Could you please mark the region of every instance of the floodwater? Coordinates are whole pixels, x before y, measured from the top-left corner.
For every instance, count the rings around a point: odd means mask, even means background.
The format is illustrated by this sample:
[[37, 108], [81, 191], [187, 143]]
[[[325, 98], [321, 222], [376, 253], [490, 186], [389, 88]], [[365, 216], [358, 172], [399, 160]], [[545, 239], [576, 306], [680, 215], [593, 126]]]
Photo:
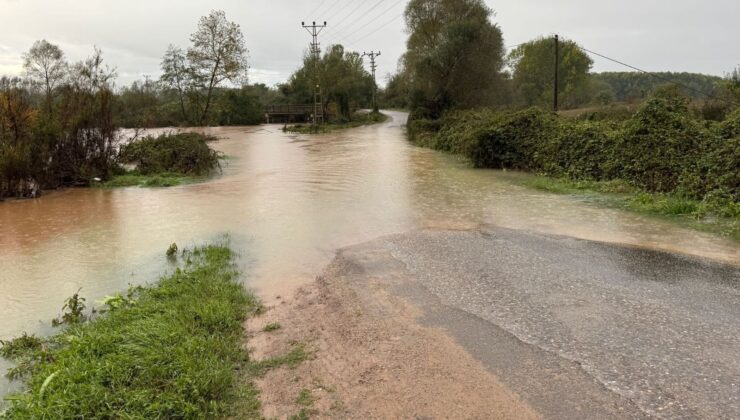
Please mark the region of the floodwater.
[[[393, 119], [383, 124], [316, 136], [285, 134], [278, 125], [206, 129], [222, 139], [212, 144], [227, 156], [222, 174], [207, 182], [164, 189], [129, 188], [119, 189], [72, 189], [50, 193], [37, 200], [0, 202], [0, 340], [25, 332], [44, 334], [50, 330], [49, 320], [58, 315], [64, 299], [80, 289], [90, 303], [133, 284], [151, 282], [170, 268], [163, 254], [172, 241], [182, 248], [227, 236], [240, 254], [246, 284], [269, 302], [314, 278], [339, 248], [385, 235], [420, 228], [470, 228], [484, 224], [667, 250], [737, 263], [740, 245], [723, 238], [687, 229], [665, 221], [613, 209], [607, 209], [584, 200], [526, 189], [511, 180], [527, 175], [472, 169], [453, 156], [412, 146], [404, 137], [404, 113], [389, 112]], [[0, 382], [0, 395], [8, 386]]]

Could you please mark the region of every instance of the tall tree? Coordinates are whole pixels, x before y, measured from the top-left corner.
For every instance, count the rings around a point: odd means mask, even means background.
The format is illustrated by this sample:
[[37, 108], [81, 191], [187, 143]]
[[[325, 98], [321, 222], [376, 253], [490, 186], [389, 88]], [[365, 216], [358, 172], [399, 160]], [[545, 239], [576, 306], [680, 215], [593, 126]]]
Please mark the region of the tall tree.
[[226, 80], [236, 83], [242, 84], [246, 83], [248, 50], [245, 46], [244, 37], [238, 24], [227, 20], [224, 11], [213, 11], [207, 16], [201, 17], [196, 32], [191, 35], [192, 46], [188, 49], [187, 53], [193, 72], [194, 79], [205, 93], [205, 101], [199, 118], [201, 126], [207, 123], [208, 115], [214, 89]]
[[169, 45], [161, 63], [162, 74], [161, 79], [164, 85], [176, 91], [178, 96], [181, 114], [183, 122], [188, 121], [188, 116], [185, 106], [185, 98], [192, 83], [192, 70], [185, 54], [182, 49], [173, 45]]
[[411, 85], [411, 105], [416, 115], [436, 118], [448, 108], [466, 108], [494, 104], [500, 100], [504, 50], [501, 29], [489, 20], [494, 12], [481, 0], [411, 0], [405, 9], [405, 19], [409, 36], [404, 61]]
[[45, 102], [48, 112], [51, 112], [53, 91], [63, 80], [67, 71], [67, 65], [63, 52], [59, 47], [44, 40], [40, 40], [35, 42], [29, 51], [23, 56], [26, 75], [36, 84], [42, 87], [45, 93]]
[[[520, 101], [527, 105], [539, 105], [545, 107], [551, 106], [554, 88], [555, 50], [555, 39], [543, 37], [521, 45], [512, 51], [509, 56], [510, 64], [513, 69], [513, 77], [514, 89]], [[590, 57], [578, 47], [576, 43], [570, 40], [561, 39], [559, 43], [559, 76], [558, 80], [559, 102], [567, 104], [569, 97], [583, 87], [588, 81], [588, 74], [593, 63]]]

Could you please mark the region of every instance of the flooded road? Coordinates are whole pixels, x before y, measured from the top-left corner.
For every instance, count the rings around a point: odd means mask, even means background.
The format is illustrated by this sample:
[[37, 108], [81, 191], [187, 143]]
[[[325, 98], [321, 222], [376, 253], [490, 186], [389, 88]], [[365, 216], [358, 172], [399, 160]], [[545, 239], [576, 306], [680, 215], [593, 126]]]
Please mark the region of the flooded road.
[[58, 315], [64, 298], [79, 290], [90, 302], [131, 285], [151, 281], [167, 269], [163, 252], [174, 241], [182, 248], [227, 235], [241, 255], [247, 284], [269, 301], [314, 278], [333, 257], [336, 249], [386, 235], [421, 228], [469, 228], [484, 224], [600, 241], [628, 244], [702, 256], [726, 262], [738, 261], [740, 247], [729, 240], [691, 230], [663, 221], [592, 204], [572, 197], [554, 195], [521, 187], [511, 180], [519, 174], [472, 169], [454, 157], [409, 145], [403, 132], [405, 114], [390, 112], [392, 119], [383, 124], [317, 136], [285, 134], [276, 126], [213, 128], [208, 131], [222, 139], [212, 144], [227, 156], [222, 174], [209, 182], [164, 189], [73, 189], [49, 194], [38, 200], [0, 202], [0, 340], [23, 332], [46, 333], [50, 319]]

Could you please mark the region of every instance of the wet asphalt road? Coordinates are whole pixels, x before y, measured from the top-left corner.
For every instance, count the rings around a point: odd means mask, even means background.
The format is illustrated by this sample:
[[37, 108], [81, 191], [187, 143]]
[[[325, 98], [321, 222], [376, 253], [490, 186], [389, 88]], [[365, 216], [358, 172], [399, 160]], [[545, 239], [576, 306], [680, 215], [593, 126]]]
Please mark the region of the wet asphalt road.
[[343, 251], [344, 257], [361, 259], [361, 254], [385, 252], [404, 267], [408, 280], [394, 290], [410, 299], [424, 310], [423, 322], [446, 328], [461, 345], [546, 418], [740, 418], [740, 268], [696, 258], [643, 249], [488, 227], [475, 231], [421, 231], [387, 237]]

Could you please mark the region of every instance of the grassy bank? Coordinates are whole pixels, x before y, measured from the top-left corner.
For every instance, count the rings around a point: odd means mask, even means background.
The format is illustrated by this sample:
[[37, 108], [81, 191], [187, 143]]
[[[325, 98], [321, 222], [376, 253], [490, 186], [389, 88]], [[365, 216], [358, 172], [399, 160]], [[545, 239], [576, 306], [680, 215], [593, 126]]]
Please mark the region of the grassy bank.
[[377, 112], [372, 112], [370, 113], [357, 113], [353, 115], [352, 119], [347, 121], [341, 120], [331, 122], [319, 126], [315, 128], [310, 124], [299, 124], [286, 126], [283, 131], [304, 134], [326, 133], [338, 130], [352, 128], [384, 122], [388, 119], [387, 115]]
[[105, 313], [84, 322], [78, 299], [66, 309], [74, 308], [75, 316], [64, 317], [72, 323], [56, 336], [45, 339], [25, 335], [2, 345], [0, 355], [15, 360], [19, 365], [9, 373], [24, 380], [28, 391], [8, 397], [9, 407], [4, 416], [10, 418], [207, 418], [226, 416], [258, 418], [260, 404], [252, 379], [271, 367], [298, 364], [307, 354], [300, 345], [284, 357], [252, 362], [242, 344], [244, 331], [242, 324], [246, 317], [261, 310], [260, 304], [238, 281], [238, 273], [232, 262], [233, 252], [225, 245], [212, 245], [180, 253], [183, 266], [153, 285], [133, 289], [127, 294], [106, 299]]
[[568, 179], [543, 176], [536, 176], [517, 181], [528, 187], [558, 194], [578, 196], [586, 198], [606, 206], [619, 208], [634, 212], [666, 218], [692, 228], [726, 236], [740, 243], [740, 219], [737, 215], [740, 211], [740, 206], [730, 207], [726, 205], [717, 207], [710, 203], [675, 194], [655, 193], [647, 193], [636, 188], [623, 181], [576, 181]]
[[599, 191], [616, 187], [629, 190], [633, 196], [625, 199], [623, 207], [637, 211], [668, 216], [693, 217], [707, 225], [715, 224], [721, 232], [735, 236], [740, 213], [740, 110], [735, 111], [722, 122], [705, 121], [690, 112], [686, 99], [668, 91], [658, 93], [626, 118], [621, 112], [616, 119], [605, 115], [597, 120], [565, 118], [534, 108], [520, 111], [502, 112], [484, 110], [452, 112], [437, 120], [414, 120], [409, 123], [408, 130], [410, 137], [416, 144], [465, 156], [477, 167], [521, 170], [548, 176], [559, 180], [537, 181], [536, 187], [556, 192]]
[[143, 175], [134, 170], [121, 175], [116, 175], [109, 180], [100, 184], [100, 187], [109, 188], [137, 186], [144, 187], [170, 187], [192, 182], [196, 182], [199, 178], [189, 177], [183, 174], [166, 172], [150, 175]]

